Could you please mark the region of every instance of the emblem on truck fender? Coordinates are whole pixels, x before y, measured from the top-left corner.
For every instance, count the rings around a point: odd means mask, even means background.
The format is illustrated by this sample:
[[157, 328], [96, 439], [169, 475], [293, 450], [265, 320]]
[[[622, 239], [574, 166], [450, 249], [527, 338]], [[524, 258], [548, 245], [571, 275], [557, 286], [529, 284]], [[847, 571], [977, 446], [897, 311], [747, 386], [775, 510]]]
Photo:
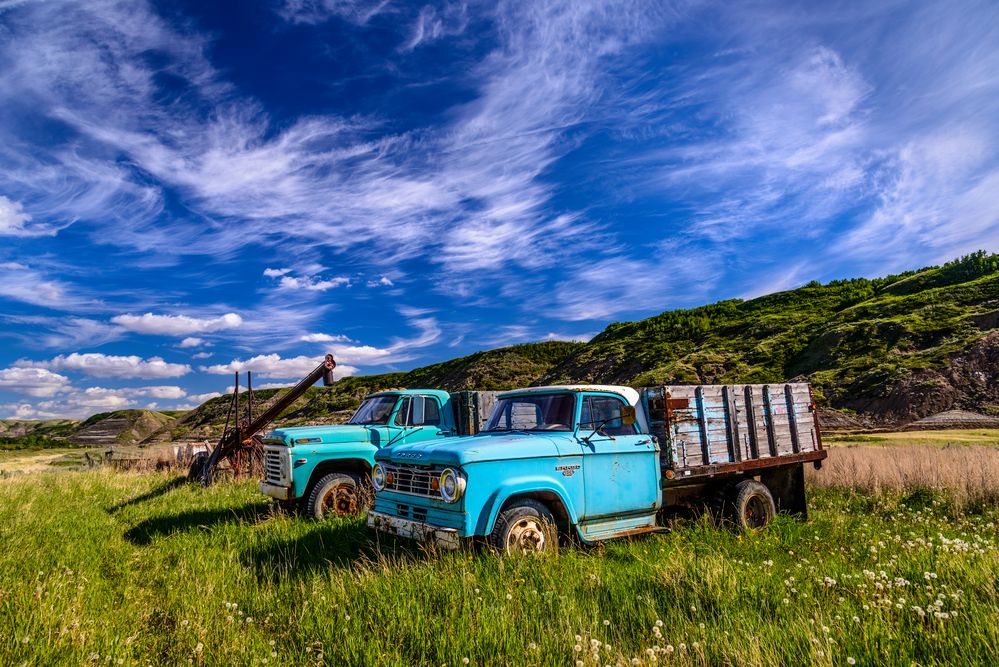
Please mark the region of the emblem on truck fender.
[[571, 477], [581, 466], [580, 464], [573, 464], [569, 465], [564, 465], [556, 466], [554, 470], [562, 471], [562, 474], [567, 477]]

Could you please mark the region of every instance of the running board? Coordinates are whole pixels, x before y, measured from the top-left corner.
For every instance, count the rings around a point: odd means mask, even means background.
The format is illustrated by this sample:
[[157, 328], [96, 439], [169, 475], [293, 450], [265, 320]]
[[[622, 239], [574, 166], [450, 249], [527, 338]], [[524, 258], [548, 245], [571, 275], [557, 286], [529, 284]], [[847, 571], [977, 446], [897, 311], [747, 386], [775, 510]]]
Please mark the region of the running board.
[[609, 518], [605, 517], [589, 521], [584, 521], [579, 524], [580, 535], [584, 542], [591, 542], [602, 541], [607, 539], [659, 532], [669, 532], [669, 529], [657, 524], [655, 513], [645, 515]]

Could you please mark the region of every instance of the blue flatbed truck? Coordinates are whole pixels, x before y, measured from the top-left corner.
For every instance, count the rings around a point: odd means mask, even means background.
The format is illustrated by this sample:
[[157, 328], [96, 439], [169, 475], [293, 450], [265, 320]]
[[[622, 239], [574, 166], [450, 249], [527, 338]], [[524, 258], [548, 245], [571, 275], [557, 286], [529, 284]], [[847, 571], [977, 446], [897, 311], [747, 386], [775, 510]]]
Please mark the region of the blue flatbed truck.
[[810, 463], [818, 467], [827, 454], [822, 446], [815, 406], [809, 385], [801, 383], [761, 385], [677, 385], [635, 389], [618, 386], [588, 385], [536, 387], [501, 393], [486, 428], [473, 437], [408, 444], [378, 451], [371, 477], [376, 496], [367, 523], [376, 530], [452, 548], [471, 540], [487, 541], [501, 552], [550, 551], [566, 536], [588, 543], [664, 530], [666, 515], [673, 510], [708, 508], [719, 517], [751, 530], [765, 527], [778, 511], [804, 517], [806, 510], [803, 466]]

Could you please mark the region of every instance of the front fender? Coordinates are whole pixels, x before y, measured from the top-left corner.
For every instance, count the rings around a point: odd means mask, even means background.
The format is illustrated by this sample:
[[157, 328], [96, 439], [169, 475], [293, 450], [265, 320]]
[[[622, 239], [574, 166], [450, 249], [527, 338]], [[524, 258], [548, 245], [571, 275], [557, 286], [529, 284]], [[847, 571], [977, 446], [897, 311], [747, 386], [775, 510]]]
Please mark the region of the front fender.
[[483, 511], [479, 515], [479, 523], [476, 527], [476, 534], [487, 536], [492, 532], [499, 513], [507, 500], [517, 495], [541, 492], [546, 493], [551, 493], [557, 496], [568, 513], [570, 522], [574, 527], [578, 522], [578, 513], [569, 493], [563, 484], [556, 478], [538, 475], [517, 477], [507, 481], [489, 497], [483, 507]]
[[[292, 475], [295, 498], [302, 498], [306, 492], [309, 484], [317, 468], [328, 462], [358, 460], [367, 462], [369, 467], [374, 465], [374, 459], [375, 447], [366, 443], [358, 443], [354, 445], [341, 445], [327, 450], [319, 449], [293, 454], [292, 465]], [[306, 459], [305, 463], [296, 463], [301, 459]]]

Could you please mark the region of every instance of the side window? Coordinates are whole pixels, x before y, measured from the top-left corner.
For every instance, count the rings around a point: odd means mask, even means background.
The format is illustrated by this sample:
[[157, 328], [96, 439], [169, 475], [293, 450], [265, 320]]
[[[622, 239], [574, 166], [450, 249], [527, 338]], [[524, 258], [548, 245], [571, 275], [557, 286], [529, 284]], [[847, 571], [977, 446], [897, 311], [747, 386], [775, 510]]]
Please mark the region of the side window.
[[432, 397], [424, 397], [424, 415], [422, 423], [425, 425], [439, 426], [441, 425], [440, 408], [436, 399]]
[[394, 423], [400, 426], [411, 425], [412, 405], [412, 398], [407, 396], [401, 400], [395, 416]]
[[580, 421], [581, 428], [595, 428], [603, 422], [607, 420], [601, 428], [605, 433], [612, 435], [633, 435], [637, 432], [634, 424], [628, 425], [624, 424], [618, 415], [624, 403], [617, 398], [600, 396], [586, 396], [583, 402]]
[[432, 397], [417, 396], [403, 398], [396, 415], [395, 424], [403, 426], [441, 426], [440, 409], [436, 400]]

